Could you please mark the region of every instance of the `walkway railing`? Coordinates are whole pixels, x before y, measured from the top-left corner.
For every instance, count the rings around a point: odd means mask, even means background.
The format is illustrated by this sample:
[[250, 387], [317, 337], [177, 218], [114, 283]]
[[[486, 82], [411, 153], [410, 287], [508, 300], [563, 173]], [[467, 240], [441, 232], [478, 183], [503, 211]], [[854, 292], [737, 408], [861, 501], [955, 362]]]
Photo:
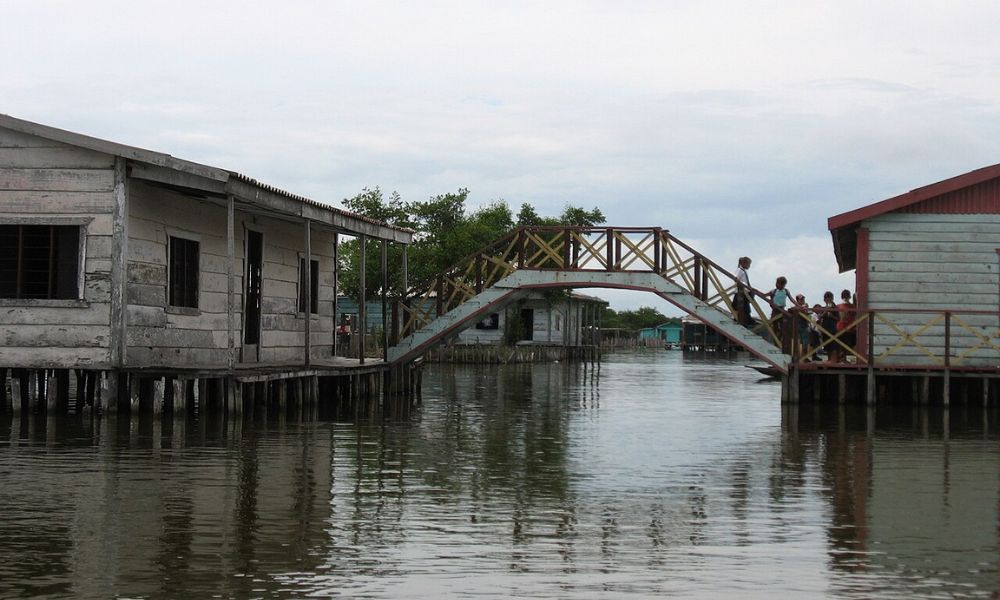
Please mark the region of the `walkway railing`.
[[[1000, 370], [1000, 312], [964, 310], [853, 309], [847, 326], [840, 330], [825, 328], [818, 322], [819, 313], [806, 309], [794, 308], [789, 311], [791, 318], [783, 328], [783, 337], [790, 342], [793, 363], [801, 364], [819, 360], [845, 367], [855, 366], [879, 368], [941, 370]], [[816, 333], [816, 344], [803, 343], [803, 329], [807, 333], [811, 330]], [[830, 361], [830, 350], [838, 360]]]
[[[401, 308], [401, 329], [404, 335], [427, 324], [492, 286], [516, 270], [607, 271], [640, 271], [657, 273], [707, 304], [737, 320], [739, 316], [733, 299], [739, 296], [746, 299], [754, 322], [748, 325], [764, 338], [779, 346], [782, 339], [772, 320], [772, 307], [762, 291], [738, 285], [735, 275], [661, 228], [581, 227], [521, 227], [434, 277], [426, 287], [411, 290]], [[775, 318], [785, 313], [779, 310]]]

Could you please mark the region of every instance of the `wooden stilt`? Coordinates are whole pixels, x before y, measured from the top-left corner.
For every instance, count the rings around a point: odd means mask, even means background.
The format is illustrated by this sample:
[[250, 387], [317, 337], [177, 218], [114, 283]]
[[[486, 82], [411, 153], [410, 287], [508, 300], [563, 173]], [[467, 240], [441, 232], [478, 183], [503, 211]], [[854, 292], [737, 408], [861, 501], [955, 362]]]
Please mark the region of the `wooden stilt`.
[[989, 406], [989, 402], [990, 380], [985, 377], [982, 380], [982, 405], [984, 408]]
[[838, 404], [844, 404], [846, 401], [847, 392], [847, 388], [846, 375], [842, 373], [837, 375], [837, 400]]
[[28, 405], [29, 411], [33, 413], [37, 412], [40, 400], [39, 396], [42, 387], [41, 383], [44, 373], [37, 370], [31, 369], [28, 376], [29, 380], [28, 386], [29, 394]]
[[153, 381], [152, 408], [154, 416], [163, 414], [165, 390], [166, 383], [164, 377], [159, 377]]
[[22, 389], [22, 380], [13, 370], [10, 378], [11, 400], [11, 410], [13, 415], [20, 415], [24, 404], [24, 392]]
[[876, 400], [876, 379], [874, 370], [870, 365], [867, 370], [866, 383], [866, 402], [869, 406], [875, 404]]
[[925, 406], [929, 404], [930, 392], [930, 378], [927, 374], [921, 377], [920, 385], [919, 400], [921, 405]]
[[946, 407], [950, 407], [950, 369], [945, 368], [943, 375], [942, 403]]
[[179, 378], [175, 378], [171, 380], [173, 394], [172, 399], [172, 411], [175, 418], [184, 415], [186, 410], [187, 390], [187, 381]]
[[135, 374], [127, 375], [128, 380], [129, 402], [130, 412], [133, 416], [139, 414], [141, 395], [141, 378]]
[[54, 373], [47, 377], [47, 384], [45, 390], [45, 395], [46, 399], [45, 406], [47, 414], [54, 414], [57, 412], [59, 387], [58, 384], [59, 382]]

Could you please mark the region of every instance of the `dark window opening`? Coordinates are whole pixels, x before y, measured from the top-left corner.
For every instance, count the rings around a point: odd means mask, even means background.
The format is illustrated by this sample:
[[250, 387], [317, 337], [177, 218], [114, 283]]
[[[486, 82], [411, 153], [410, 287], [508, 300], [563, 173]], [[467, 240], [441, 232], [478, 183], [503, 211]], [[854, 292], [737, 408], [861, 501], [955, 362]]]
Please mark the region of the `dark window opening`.
[[[319, 268], [319, 262], [313, 259], [310, 263], [310, 313], [314, 314], [318, 314]], [[300, 258], [299, 269], [298, 304], [298, 312], [304, 313], [306, 310], [306, 296], [304, 292], [306, 279], [305, 268], [306, 263], [305, 258]]]
[[79, 299], [80, 226], [44, 225], [0, 225], [0, 298], [29, 299]]
[[495, 330], [499, 329], [499, 313], [491, 313], [476, 323], [475, 328], [482, 330]]
[[179, 307], [198, 308], [199, 250], [199, 242], [177, 237], [169, 237], [169, 305]]

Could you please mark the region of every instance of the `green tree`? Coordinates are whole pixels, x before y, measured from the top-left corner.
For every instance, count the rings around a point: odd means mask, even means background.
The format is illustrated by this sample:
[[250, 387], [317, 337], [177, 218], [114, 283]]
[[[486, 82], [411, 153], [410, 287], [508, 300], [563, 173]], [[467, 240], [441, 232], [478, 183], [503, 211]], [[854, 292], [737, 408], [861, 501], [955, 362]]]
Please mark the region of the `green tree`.
[[[389, 224], [414, 229], [414, 239], [408, 250], [408, 281], [410, 289], [418, 289], [429, 284], [435, 276], [520, 226], [557, 225], [593, 226], [604, 222], [604, 216], [598, 208], [588, 210], [567, 205], [559, 217], [543, 217], [529, 204], [523, 203], [516, 219], [505, 200], [497, 200], [470, 212], [466, 206], [470, 190], [461, 188], [454, 192], [434, 196], [424, 201], [404, 202], [396, 191], [386, 196], [379, 187], [364, 189], [357, 195], [342, 202], [350, 211], [383, 221]], [[340, 245], [341, 290], [348, 295], [357, 295], [360, 283], [359, 254], [359, 241], [353, 238]], [[381, 293], [382, 283], [380, 242], [370, 240], [366, 252], [366, 297], [374, 297]], [[402, 291], [402, 247], [391, 243], [389, 249], [389, 295], [399, 295]]]

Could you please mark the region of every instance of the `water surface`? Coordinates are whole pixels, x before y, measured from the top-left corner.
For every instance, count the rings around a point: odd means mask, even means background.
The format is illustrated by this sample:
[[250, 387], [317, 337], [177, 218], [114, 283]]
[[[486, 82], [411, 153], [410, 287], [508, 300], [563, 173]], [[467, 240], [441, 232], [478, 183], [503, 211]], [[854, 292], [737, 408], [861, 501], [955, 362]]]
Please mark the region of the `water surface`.
[[0, 417], [0, 597], [109, 598], [235, 597], [468, 598], [764, 597], [831, 598], [996, 597], [1000, 587], [1000, 427], [996, 412], [960, 406], [946, 412], [908, 407], [780, 407], [778, 384], [764, 381], [738, 361], [686, 358], [677, 352], [611, 355], [598, 370], [573, 364], [430, 367], [424, 377], [423, 405], [408, 419], [392, 422], [309, 421], [293, 415], [243, 423], [216, 418], [186, 420]]

